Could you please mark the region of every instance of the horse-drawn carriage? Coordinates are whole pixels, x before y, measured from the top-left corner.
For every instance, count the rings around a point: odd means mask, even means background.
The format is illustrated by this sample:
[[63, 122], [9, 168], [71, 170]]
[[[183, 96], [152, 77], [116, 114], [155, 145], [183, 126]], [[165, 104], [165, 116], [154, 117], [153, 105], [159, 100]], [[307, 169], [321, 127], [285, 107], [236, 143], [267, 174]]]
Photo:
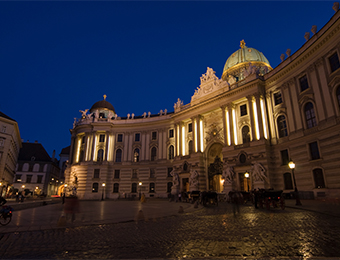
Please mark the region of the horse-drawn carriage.
[[203, 191], [205, 192], [201, 192], [201, 202], [203, 205], [204, 206], [212, 205], [214, 206], [218, 206], [218, 194], [216, 192], [212, 191]]
[[282, 210], [285, 209], [285, 203], [284, 198], [282, 195], [283, 190], [267, 190], [263, 189], [258, 191], [253, 195], [258, 197], [255, 200], [260, 208], [266, 207], [269, 210], [271, 207], [276, 208], [281, 207]]

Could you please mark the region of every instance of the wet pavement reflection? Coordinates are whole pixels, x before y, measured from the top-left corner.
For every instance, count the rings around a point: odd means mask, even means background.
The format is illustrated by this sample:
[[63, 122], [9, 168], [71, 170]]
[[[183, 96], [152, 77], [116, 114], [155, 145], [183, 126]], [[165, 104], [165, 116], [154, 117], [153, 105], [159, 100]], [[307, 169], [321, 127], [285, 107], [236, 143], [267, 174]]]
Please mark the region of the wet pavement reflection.
[[234, 216], [232, 206], [226, 203], [220, 203], [218, 207], [204, 208], [195, 212], [181, 215], [159, 218], [151, 218], [147, 221], [143, 221], [68, 228], [50, 230], [21, 232], [2, 234], [0, 242], [0, 258], [8, 258], [25, 259], [29, 258], [42, 259], [91, 259], [95, 258], [106, 259], [177, 258], [226, 258], [230, 259], [241, 258], [285, 257], [285, 259], [319, 257], [340, 257], [340, 249], [338, 245], [340, 234], [339, 218], [325, 215], [319, 213], [286, 208], [285, 210], [275, 209], [270, 211], [254, 208], [248, 205], [240, 207], [240, 213]]

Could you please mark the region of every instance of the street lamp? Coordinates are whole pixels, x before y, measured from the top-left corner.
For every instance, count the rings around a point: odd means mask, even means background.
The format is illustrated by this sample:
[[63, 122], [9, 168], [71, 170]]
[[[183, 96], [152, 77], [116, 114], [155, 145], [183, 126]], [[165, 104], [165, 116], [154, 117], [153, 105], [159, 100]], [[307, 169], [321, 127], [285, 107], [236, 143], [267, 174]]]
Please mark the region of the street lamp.
[[295, 190], [296, 205], [302, 205], [300, 200], [298, 191], [296, 183], [295, 174], [294, 175], [295, 164], [291, 159], [290, 162], [288, 164], [289, 167], [292, 171], [293, 178]]
[[104, 200], [104, 195], [105, 183], [102, 183], [102, 188], [103, 186], [102, 191], [102, 199], [100, 200]]
[[141, 199], [141, 192], [142, 182], [139, 182], [139, 199]]
[[249, 179], [249, 175], [250, 176], [248, 172], [247, 171], [244, 175], [247, 181], [247, 188], [249, 193], [249, 181], [248, 183]]

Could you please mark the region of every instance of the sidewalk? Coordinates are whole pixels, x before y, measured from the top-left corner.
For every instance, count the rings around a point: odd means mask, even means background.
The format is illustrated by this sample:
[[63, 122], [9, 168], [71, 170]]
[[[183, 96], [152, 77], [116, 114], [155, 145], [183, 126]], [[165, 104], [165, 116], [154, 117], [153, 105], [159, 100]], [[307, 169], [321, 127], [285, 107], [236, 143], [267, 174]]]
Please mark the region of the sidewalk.
[[297, 206], [296, 204], [296, 200], [295, 199], [291, 199], [289, 200], [285, 200], [285, 203], [286, 207], [291, 208], [296, 208], [298, 209], [312, 211], [321, 213], [337, 217], [340, 217], [340, 199], [327, 199], [307, 200], [301, 200], [301, 206]]
[[33, 207], [20, 210], [14, 210], [12, 220], [7, 226], [0, 226], [0, 233], [19, 232], [26, 231], [41, 230], [92, 225], [109, 224], [127, 222], [132, 221], [151, 220], [163, 217], [174, 216], [188, 213], [201, 209], [202, 205], [195, 209], [194, 204], [170, 202], [164, 199], [149, 199], [145, 204], [137, 200], [133, 201], [121, 200], [87, 201], [79, 201], [79, 212], [75, 214], [75, 219], [73, 222], [71, 214], [66, 215], [66, 223], [59, 220], [64, 215], [63, 210], [64, 206], [61, 202], [52, 204], [47, 204], [43, 206], [34, 206], [36, 202], [27, 201], [20, 204], [9, 201], [7, 204], [14, 208], [18, 208], [25, 204]]

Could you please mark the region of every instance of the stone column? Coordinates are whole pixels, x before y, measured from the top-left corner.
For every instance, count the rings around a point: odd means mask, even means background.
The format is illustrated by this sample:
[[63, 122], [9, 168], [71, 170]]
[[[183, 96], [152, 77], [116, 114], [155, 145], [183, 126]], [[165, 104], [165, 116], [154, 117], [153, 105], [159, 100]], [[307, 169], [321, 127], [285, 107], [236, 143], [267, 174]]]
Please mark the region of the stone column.
[[88, 136], [89, 136], [87, 132], [85, 132], [85, 137], [84, 135], [85, 141], [83, 149], [85, 150], [83, 150], [84, 152], [84, 161], [88, 161], [89, 156], [88, 147], [89, 143], [88, 140]]
[[74, 151], [75, 145], [74, 145], [76, 138], [77, 137], [73, 134], [72, 133], [71, 140], [70, 154], [69, 159], [70, 157], [70, 164], [73, 164], [74, 160]]
[[162, 159], [163, 145], [163, 137], [162, 132], [163, 134], [163, 129], [159, 129], [158, 134], [158, 159]]
[[[299, 106], [298, 95], [297, 90], [298, 92], [296, 81], [298, 79], [293, 80], [293, 79], [288, 81], [289, 86], [289, 90], [290, 94], [288, 98], [290, 97], [292, 102], [292, 107], [291, 107], [293, 115], [292, 121], [294, 122], [293, 127], [293, 131], [295, 131], [303, 128], [303, 123], [302, 125], [303, 119], [301, 115], [300, 107]], [[288, 110], [288, 106], [287, 104], [287, 108]]]
[[264, 139], [264, 131], [262, 119], [261, 106], [260, 101], [261, 95], [258, 93], [257, 93], [253, 96], [255, 96], [256, 107], [257, 111], [256, 110], [257, 114], [258, 124], [259, 130], [259, 134], [260, 140], [263, 139]]
[[146, 131], [142, 131], [141, 134], [141, 143], [140, 160], [142, 161], [146, 160], [145, 159], [146, 150], [145, 152], [146, 146]]
[[251, 126], [250, 132], [251, 130], [252, 141], [255, 140], [256, 140], [256, 134], [255, 130], [256, 128], [254, 116], [253, 104], [254, 96], [250, 95], [251, 96], [247, 96], [249, 110], [249, 114]]
[[145, 155], [145, 160], [149, 160], [150, 158], [150, 147], [149, 149], [150, 145], [150, 132], [148, 132], [150, 131], [146, 132], [146, 140]]
[[96, 141], [96, 132], [93, 132], [92, 143], [92, 153], [91, 158], [92, 156], [92, 161], [95, 161], [95, 153], [96, 149], [95, 145]]
[[177, 124], [177, 129], [176, 129], [178, 136], [178, 156], [181, 156], [182, 154], [182, 133], [181, 126], [182, 128], [182, 124], [181, 122]]
[[129, 135], [130, 135], [129, 133], [125, 133], [123, 137], [123, 146], [124, 144], [123, 157], [122, 162], [124, 162], [128, 160], [128, 156], [129, 142]]
[[268, 129], [268, 131], [272, 139], [275, 139], [277, 135], [276, 134], [275, 124], [273, 115], [274, 113], [274, 108], [272, 100], [273, 95], [274, 94], [270, 91], [266, 96], [268, 107], [268, 111], [267, 109], [269, 122]]
[[227, 139], [227, 131], [226, 116], [226, 106], [221, 106], [222, 113], [223, 129], [224, 143], [226, 146], [228, 142]]
[[232, 111], [234, 107], [233, 103], [229, 103], [227, 106], [227, 109], [229, 117], [228, 124], [229, 122], [229, 130], [230, 142], [230, 146], [231, 146], [235, 145], [234, 138], [234, 133], [233, 120], [233, 116]]
[[109, 138], [110, 140], [109, 135], [109, 131], [107, 131], [106, 133], [106, 137], [105, 152], [105, 159], [103, 160], [108, 161], [109, 159], [108, 157], [109, 153], [109, 140], [110, 142]]

